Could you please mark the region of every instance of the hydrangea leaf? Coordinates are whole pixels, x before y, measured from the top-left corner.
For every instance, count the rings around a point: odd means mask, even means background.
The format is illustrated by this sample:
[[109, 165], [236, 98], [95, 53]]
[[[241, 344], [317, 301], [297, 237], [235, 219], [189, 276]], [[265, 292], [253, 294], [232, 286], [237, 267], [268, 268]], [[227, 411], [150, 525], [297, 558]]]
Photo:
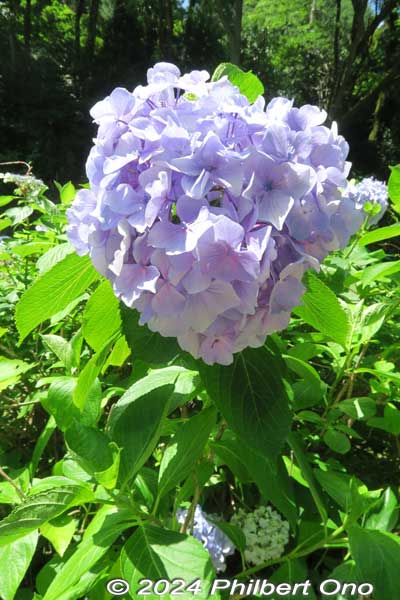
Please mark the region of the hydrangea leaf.
[[258, 97], [264, 93], [264, 87], [262, 83], [255, 74], [250, 71], [245, 72], [237, 66], [231, 63], [221, 63], [215, 70], [212, 76], [212, 81], [216, 81], [220, 79], [224, 76], [227, 76], [229, 80], [233, 85], [237, 86], [242, 94], [246, 96], [251, 103], [255, 101]]
[[36, 548], [38, 537], [38, 533], [34, 531], [25, 536], [0, 548], [0, 570], [1, 590], [0, 595], [3, 600], [13, 600], [20, 584], [23, 579], [31, 561]]
[[391, 173], [388, 182], [388, 191], [391, 202], [392, 201], [394, 208], [396, 212], [400, 212], [400, 164], [390, 167]]
[[200, 365], [200, 373], [205, 387], [230, 426], [245, 443], [256, 450], [261, 452], [270, 458], [274, 458], [281, 448], [290, 430], [292, 414], [288, 396], [283, 380], [286, 374], [284, 363], [278, 356], [265, 347], [255, 349], [247, 349], [235, 356], [234, 364], [226, 367], [220, 366], [209, 367]]
[[139, 314], [136, 310], [130, 309], [121, 304], [120, 307], [123, 331], [134, 358], [142, 360], [151, 365], [161, 365], [172, 360], [181, 352], [179, 347], [175, 338], [163, 337], [159, 333], [150, 331], [147, 326], [139, 324]]
[[381, 600], [393, 600], [396, 596], [400, 587], [400, 540], [398, 536], [383, 531], [364, 529], [354, 524], [348, 531], [351, 554], [356, 564], [355, 574], [359, 582], [368, 582], [372, 584], [374, 588], [374, 595]]
[[177, 432], [173, 437], [163, 456], [160, 466], [159, 475], [159, 497], [163, 495], [182, 481], [188, 476], [197, 460], [200, 456], [207, 441], [212, 428], [215, 422], [216, 414], [215, 408], [211, 407], [204, 410], [181, 425]]
[[[202, 580], [197, 598], [207, 598], [212, 580], [214, 576], [214, 571], [209, 555], [200, 542], [190, 536], [148, 524], [137, 528], [124, 547], [121, 554], [121, 569], [123, 577], [127, 580], [130, 586], [130, 596], [136, 599], [139, 586], [139, 579], [148, 578], [154, 581], [161, 579], [171, 580], [176, 579], [182, 579], [188, 584], [198, 579]], [[189, 592], [184, 592], [179, 596], [184, 600], [190, 600], [194, 595]], [[167, 600], [171, 600], [175, 597], [167, 593], [163, 597]]]
[[81, 257], [75, 254], [70, 254], [38, 278], [23, 294], [16, 307], [15, 315], [17, 328], [20, 336], [20, 343], [38, 325], [62, 310], [83, 293], [99, 276], [87, 256]]
[[347, 347], [348, 338], [350, 331], [350, 321], [344, 309], [333, 291], [312, 272], [308, 272], [305, 277], [307, 287], [307, 291], [302, 298], [303, 305], [295, 309], [295, 313], [299, 315], [304, 321], [319, 331], [325, 334], [345, 348]]

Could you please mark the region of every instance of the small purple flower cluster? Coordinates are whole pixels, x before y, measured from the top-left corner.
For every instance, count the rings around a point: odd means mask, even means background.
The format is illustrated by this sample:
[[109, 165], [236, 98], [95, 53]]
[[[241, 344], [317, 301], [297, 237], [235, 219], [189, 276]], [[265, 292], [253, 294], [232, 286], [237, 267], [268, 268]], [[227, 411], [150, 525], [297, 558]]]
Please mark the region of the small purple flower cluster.
[[95, 268], [111, 281], [115, 293], [126, 305], [140, 311], [140, 323], [163, 335], [176, 337], [181, 347], [208, 363], [231, 364], [235, 352], [262, 345], [267, 335], [287, 326], [292, 308], [299, 304], [304, 290], [301, 280], [306, 269], [318, 269], [321, 261], [330, 251], [344, 247], [359, 225], [360, 204], [344, 194], [350, 165], [347, 161], [348, 145], [334, 124], [329, 128], [323, 125], [327, 114], [311, 104], [296, 108], [291, 100], [277, 97], [266, 106], [261, 95], [252, 105], [226, 77], [211, 83], [207, 71], [195, 71], [181, 76], [179, 69], [170, 63], [158, 63], [148, 71], [148, 85], [135, 87], [133, 93], [119, 87], [92, 108], [91, 114], [99, 129], [86, 166], [90, 188], [79, 191], [68, 214], [68, 236], [80, 255], [89, 253]]
[[[209, 515], [203, 511], [198, 504], [195, 509], [192, 533], [193, 537], [200, 541], [209, 553], [216, 571], [225, 571], [226, 567], [225, 558], [235, 552], [235, 546], [225, 534], [213, 522], [207, 519], [218, 520], [218, 517], [214, 515]], [[186, 509], [178, 509], [176, 516], [178, 523], [184, 523], [188, 512]]]
[[345, 193], [356, 205], [359, 210], [359, 227], [363, 223], [368, 215], [368, 225], [376, 224], [380, 220], [387, 208], [388, 204], [388, 190], [386, 184], [372, 177], [362, 179], [358, 184], [350, 181]]

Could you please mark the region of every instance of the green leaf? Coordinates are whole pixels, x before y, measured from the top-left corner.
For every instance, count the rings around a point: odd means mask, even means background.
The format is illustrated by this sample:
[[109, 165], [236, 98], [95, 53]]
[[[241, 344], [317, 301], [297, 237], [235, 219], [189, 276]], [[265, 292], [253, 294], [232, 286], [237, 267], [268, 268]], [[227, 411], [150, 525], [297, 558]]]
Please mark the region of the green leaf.
[[[172, 580], [176, 578], [182, 579], [188, 584], [197, 579], [201, 579], [201, 591], [195, 596], [201, 598], [207, 598], [214, 571], [209, 555], [200, 542], [190, 536], [148, 524], [139, 527], [126, 543], [121, 552], [121, 569], [122, 575], [128, 582], [130, 586], [130, 596], [136, 599], [140, 579], [148, 578], [154, 581], [161, 579]], [[193, 594], [184, 591], [180, 597], [184, 600], [193, 599]], [[166, 593], [163, 598], [173, 600], [174, 596]], [[153, 599], [157, 597], [151, 594], [149, 598]]]
[[81, 485], [73, 483], [70, 483], [53, 489], [42, 491], [28, 497], [25, 502], [19, 505], [5, 518], [0, 523], [0, 547], [24, 536], [38, 528], [44, 523], [56, 517], [64, 512], [69, 508], [86, 502], [90, 502], [94, 500], [93, 495], [90, 489]]
[[[79, 545], [75, 551], [62, 566], [52, 581], [45, 594], [42, 600], [58, 600], [63, 597], [67, 586], [69, 588], [77, 584], [84, 576], [107, 552], [110, 547], [124, 530], [133, 524], [132, 512], [128, 510], [119, 510], [114, 506], [104, 506], [97, 513], [89, 525]], [[83, 597], [80, 594], [78, 598]]]
[[399, 272], [400, 270], [400, 260], [396, 261], [388, 261], [375, 264], [369, 266], [364, 269], [360, 272], [359, 276], [364, 286], [368, 285], [373, 282], [377, 281], [381, 281], [390, 276]]
[[69, 372], [74, 365], [74, 356], [73, 349], [70, 343], [60, 336], [52, 334], [42, 335], [41, 336], [45, 344], [59, 359], [63, 364]]
[[51, 384], [48, 390], [47, 396], [42, 399], [41, 402], [46, 411], [53, 416], [57, 424], [58, 428], [64, 431], [70, 427], [74, 420], [79, 420], [86, 425], [94, 425], [98, 418], [100, 409], [101, 397], [101, 389], [99, 383], [95, 381], [85, 396], [85, 404], [83, 413], [82, 414], [74, 402], [74, 395], [77, 384], [77, 379], [72, 377], [58, 377]]
[[139, 313], [135, 310], [127, 307], [121, 303], [120, 310], [122, 321], [122, 328], [128, 344], [131, 350], [133, 358], [142, 360], [151, 365], [161, 365], [170, 362], [179, 355], [181, 351], [175, 338], [163, 337], [159, 333], [150, 331], [146, 325], [139, 325]]
[[310, 365], [306, 362], [294, 356], [284, 355], [284, 359], [289, 369], [295, 373], [301, 379], [292, 385], [294, 396], [294, 411], [299, 410], [313, 406], [321, 402], [326, 389], [326, 385], [322, 381], [317, 371]]
[[103, 280], [93, 293], [89, 299], [85, 307], [82, 318], [83, 322], [82, 328], [83, 336], [88, 343], [96, 352], [100, 351], [110, 338], [114, 336], [121, 328], [121, 318], [119, 310], [119, 303], [108, 280]]
[[324, 471], [315, 469], [313, 473], [324, 490], [346, 513], [348, 521], [355, 521], [367, 510], [369, 506], [375, 502], [376, 492], [369, 492], [365, 485], [361, 481], [354, 477], [342, 472], [332, 470]]
[[210, 367], [203, 364], [199, 365], [200, 374], [208, 392], [225, 418], [228, 424], [246, 444], [270, 458], [274, 458], [281, 448], [290, 430], [292, 415], [286, 390], [283, 379], [286, 374], [284, 363], [280, 358], [265, 347], [254, 349], [247, 349], [235, 356], [234, 363], [228, 367], [217, 365]]
[[329, 448], [335, 452], [342, 454], [346, 454], [351, 448], [351, 443], [346, 435], [334, 429], [329, 428], [326, 432], [323, 437], [324, 441]]
[[8, 218], [10, 218], [12, 222], [12, 226], [15, 226], [19, 224], [29, 217], [33, 212], [33, 208], [30, 206], [17, 206], [12, 208], [7, 209], [3, 214]]
[[272, 503], [286, 518], [289, 522], [293, 531], [295, 531], [298, 515], [292, 483], [289, 477], [286, 469], [280, 456], [275, 462], [243, 446], [239, 450], [241, 453], [252, 478], [256, 484], [261, 494], [265, 500]]
[[165, 451], [160, 465], [159, 474], [159, 498], [172, 489], [187, 477], [193, 469], [194, 465], [202, 453], [211, 431], [215, 423], [216, 416], [216, 412], [214, 408], [207, 408], [181, 425]]
[[241, 452], [242, 445], [236, 440], [228, 439], [224, 439], [217, 442], [211, 442], [210, 446], [220, 460], [220, 464], [226, 464], [235, 476], [243, 483], [248, 482], [251, 478], [245, 458]]
[[373, 417], [368, 420], [368, 426], [376, 428], [381, 429], [385, 431], [394, 435], [400, 435], [400, 410], [393, 406], [387, 405], [384, 409], [384, 417]]
[[118, 402], [114, 405], [110, 414], [108, 427], [110, 438], [122, 448], [121, 457], [121, 473], [123, 481], [127, 481], [137, 472], [150, 456], [159, 438], [163, 421], [168, 413], [170, 398], [174, 390], [173, 384], [179, 373], [174, 366], [151, 374], [131, 386]]
[[211, 81], [217, 81], [224, 76], [227, 76], [230, 82], [234, 85], [238, 87], [240, 92], [247, 97], [250, 103], [253, 103], [258, 97], [264, 93], [264, 87], [259, 78], [250, 71], [245, 72], [237, 66], [231, 63], [220, 63], [213, 73]]
[[37, 531], [33, 531], [27, 535], [15, 541], [3, 545], [0, 549], [0, 597], [3, 600], [13, 600], [14, 597], [22, 581], [29, 566], [36, 548], [38, 537]]
[[62, 204], [66, 205], [70, 205], [75, 197], [76, 193], [76, 189], [74, 185], [73, 185], [71, 181], [69, 181], [61, 187], [59, 189], [60, 199]]
[[355, 420], [365, 419], [372, 416], [376, 414], [376, 402], [372, 398], [366, 397], [357, 397], [353, 398], [344, 400], [337, 404], [337, 408], [341, 410], [345, 414], [351, 418]]
[[46, 539], [50, 541], [59, 556], [63, 556], [71, 541], [78, 525], [78, 521], [71, 515], [63, 514], [40, 526], [40, 532]]
[[388, 182], [388, 191], [389, 197], [393, 204], [396, 212], [400, 212], [400, 164], [394, 166], [390, 166], [391, 173]]
[[380, 600], [392, 600], [397, 597], [398, 592], [400, 588], [400, 537], [383, 531], [364, 529], [355, 525], [348, 529], [351, 554], [356, 564], [355, 574], [359, 582], [368, 582], [372, 584], [374, 588], [374, 597]]
[[70, 451], [85, 470], [107, 489], [114, 489], [118, 477], [120, 450], [100, 429], [85, 426], [76, 421], [72, 427], [67, 430], [65, 434], [65, 440]]
[[31, 287], [24, 292], [16, 306], [15, 320], [20, 337], [20, 343], [38, 325], [63, 309], [86, 290], [99, 276], [93, 267], [88, 256], [80, 257], [75, 254], [70, 254], [33, 282]]
[[316, 480], [312, 469], [309, 462], [307, 454], [305, 450], [300, 436], [295, 432], [291, 432], [287, 439], [300, 469], [301, 475], [307, 484], [309, 488], [317, 509], [323, 522], [326, 523], [328, 518], [328, 514], [325, 505], [320, 487]]
[[19, 197], [11, 195], [1, 195], [0, 198], [0, 207], [4, 206], [8, 204], [13, 200]]
[[369, 512], [365, 521], [365, 527], [368, 529], [374, 529], [386, 531], [391, 531], [397, 522], [398, 516], [398, 500], [391, 488], [386, 488], [383, 493], [382, 496], [373, 508]]
[[73, 393], [73, 401], [75, 405], [80, 411], [84, 411], [85, 407], [90, 391], [95, 383], [105, 363], [112, 344], [114, 340], [111, 338], [106, 343], [100, 351], [93, 354], [80, 373], [78, 378], [76, 387]]
[[303, 306], [298, 307], [293, 311], [300, 316], [305, 322], [346, 348], [350, 329], [350, 323], [347, 314], [340, 303], [334, 292], [312, 272], [307, 272], [304, 279], [307, 286], [307, 290], [302, 299]]
[[55, 265], [59, 262], [63, 260], [67, 255], [75, 252], [74, 246], [68, 242], [63, 243], [55, 246], [50, 249], [37, 260], [36, 266], [40, 274], [42, 274], [49, 270]]
[[0, 392], [6, 388], [11, 385], [13, 385], [19, 381], [22, 374], [33, 368], [35, 365], [34, 363], [30, 364], [18, 359], [10, 359], [0, 356]]
[[56, 423], [54, 417], [50, 416], [44, 428], [37, 439], [32, 455], [29, 467], [31, 477], [32, 479], [35, 473], [41, 457], [46, 447], [48, 442], [56, 428]]
[[373, 230], [368, 232], [362, 236], [358, 242], [359, 245], [364, 246], [374, 243], [400, 236], [400, 223], [396, 223], [391, 225]]

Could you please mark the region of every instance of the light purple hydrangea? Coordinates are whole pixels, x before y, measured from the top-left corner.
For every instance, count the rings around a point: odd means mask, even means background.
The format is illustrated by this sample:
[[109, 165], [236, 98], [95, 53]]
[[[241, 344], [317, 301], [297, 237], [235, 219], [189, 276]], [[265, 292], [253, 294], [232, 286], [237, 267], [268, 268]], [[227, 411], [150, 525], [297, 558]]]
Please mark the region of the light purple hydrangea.
[[[386, 184], [372, 177], [362, 179], [358, 184], [351, 180], [346, 188], [346, 193], [356, 204], [360, 210], [360, 225], [366, 218], [369, 214], [368, 225], [375, 224], [380, 220], [387, 208], [388, 204], [388, 190]], [[374, 206], [375, 212], [366, 211], [368, 204]]]
[[[225, 571], [226, 567], [225, 558], [235, 552], [235, 546], [231, 541], [221, 530], [218, 526], [208, 519], [215, 520], [219, 519], [214, 515], [209, 515], [202, 511], [201, 507], [197, 504], [195, 510], [192, 534], [195, 538], [201, 542], [210, 555], [212, 561], [216, 571]], [[176, 516], [178, 523], [184, 523], [188, 512], [186, 509], [178, 509]]]
[[119, 87], [92, 108], [91, 114], [99, 129], [86, 164], [90, 188], [79, 191], [68, 214], [68, 236], [79, 254], [89, 254], [96, 269], [110, 280], [116, 295], [128, 306], [140, 311], [140, 323], [163, 335], [176, 337], [181, 347], [208, 363], [231, 364], [234, 354], [248, 347], [262, 346], [268, 334], [286, 327], [293, 307], [299, 304], [304, 290], [301, 280], [306, 269], [316, 269], [330, 251], [344, 247], [360, 225], [361, 204], [345, 194], [350, 164], [347, 160], [348, 145], [334, 124], [329, 128], [323, 124], [327, 114], [314, 106], [294, 107], [291, 100], [277, 97], [266, 106], [261, 95], [252, 105], [226, 77], [211, 83], [207, 71], [195, 71], [181, 76], [179, 69], [170, 63], [158, 63], [148, 71], [148, 86], [137, 86], [132, 93]]

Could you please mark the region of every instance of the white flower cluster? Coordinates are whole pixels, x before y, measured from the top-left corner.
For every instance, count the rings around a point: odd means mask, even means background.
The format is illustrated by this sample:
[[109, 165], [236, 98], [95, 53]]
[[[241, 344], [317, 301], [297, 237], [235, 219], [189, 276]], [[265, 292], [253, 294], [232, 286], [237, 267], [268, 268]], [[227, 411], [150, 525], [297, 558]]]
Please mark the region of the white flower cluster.
[[38, 197], [40, 194], [46, 187], [43, 181], [31, 175], [23, 175], [7, 172], [5, 173], [0, 173], [0, 179], [4, 181], [4, 183], [13, 183], [17, 188], [13, 192], [18, 195], [30, 198], [34, 197]]
[[254, 565], [259, 565], [269, 560], [278, 558], [283, 555], [285, 546], [289, 540], [289, 523], [283, 519], [279, 514], [269, 506], [260, 506], [252, 512], [248, 513], [241, 509], [232, 517], [231, 523], [239, 527], [245, 535], [246, 541], [245, 560]]

